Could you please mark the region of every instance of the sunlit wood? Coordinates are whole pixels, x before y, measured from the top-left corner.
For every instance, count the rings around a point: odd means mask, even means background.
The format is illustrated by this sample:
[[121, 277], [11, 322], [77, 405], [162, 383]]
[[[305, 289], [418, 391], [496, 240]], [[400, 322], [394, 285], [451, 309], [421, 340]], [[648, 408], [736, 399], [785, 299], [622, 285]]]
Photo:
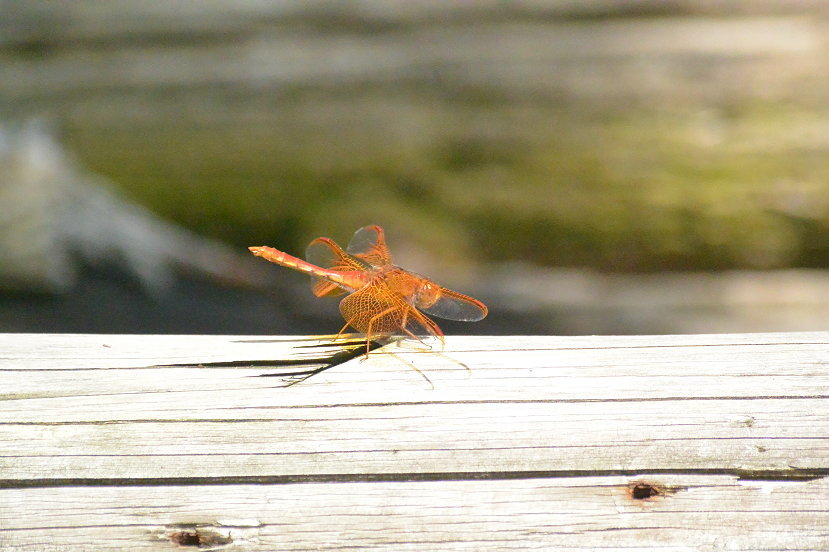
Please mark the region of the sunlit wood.
[[[246, 336], [0, 335], [0, 548], [4, 550], [168, 550], [186, 544], [256, 550], [325, 550], [344, 546], [388, 550], [449, 550], [765, 549], [826, 550], [829, 519], [828, 372], [829, 332], [812, 333], [606, 337], [447, 337], [445, 349], [438, 355], [416, 341], [402, 341], [326, 369], [299, 385], [283, 387], [291, 372], [328, 366], [340, 349], [327, 338]], [[400, 358], [431, 374], [432, 390]]]

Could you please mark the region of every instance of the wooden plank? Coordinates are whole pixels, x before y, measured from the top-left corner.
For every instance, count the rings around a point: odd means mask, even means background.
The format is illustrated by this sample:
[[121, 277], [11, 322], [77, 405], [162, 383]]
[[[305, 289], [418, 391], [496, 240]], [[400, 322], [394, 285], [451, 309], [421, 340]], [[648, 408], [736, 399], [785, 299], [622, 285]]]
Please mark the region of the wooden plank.
[[[322, 550], [340, 547], [425, 550], [531, 549], [598, 550], [625, 547], [673, 550], [828, 550], [829, 484], [828, 332], [790, 334], [544, 337], [450, 337], [441, 353], [416, 344], [388, 345], [366, 359], [355, 358], [288, 388], [286, 373], [322, 367], [339, 348], [322, 339], [221, 336], [0, 335], [0, 550], [170, 550], [172, 540], [214, 539], [203, 547], [225, 550]], [[662, 489], [659, 495], [634, 500], [631, 489], [640, 480]], [[433, 388], [406, 363], [414, 364], [434, 382]]]
[[155, 423], [142, 421], [122, 423], [13, 424], [2, 426], [2, 477], [27, 480], [62, 478], [212, 478], [346, 474], [400, 474], [516, 471], [561, 473], [650, 471], [654, 470], [740, 472], [824, 472], [829, 465], [828, 428], [824, 405], [812, 400], [792, 408], [769, 401], [752, 406], [718, 401], [703, 404], [659, 403], [629, 410], [627, 403], [615, 410], [602, 405], [566, 405], [559, 409], [546, 404], [520, 407], [443, 408], [433, 405], [434, 414], [423, 413], [427, 405], [412, 407], [383, 407], [300, 410], [274, 421], [253, 419]]
[[[5, 479], [218, 477], [346, 474], [523, 471], [585, 471], [719, 470], [724, 473], [806, 470], [811, 473], [829, 465], [829, 447], [818, 446], [829, 433], [826, 402], [829, 377], [816, 363], [828, 347], [826, 333], [785, 335], [552, 338], [454, 338], [441, 355], [390, 347], [395, 356], [379, 353], [337, 367], [290, 388], [278, 377], [260, 377], [279, 372], [278, 363], [307, 353], [288, 353], [289, 342], [266, 339], [174, 336], [7, 336], [0, 381], [6, 400], [0, 402], [0, 463]], [[413, 362], [435, 382], [434, 390], [403, 362]], [[241, 361], [239, 367], [205, 367], [204, 362]], [[244, 367], [244, 363], [270, 359], [275, 366]], [[171, 368], [159, 365], [171, 362], [192, 366]], [[503, 348], [504, 339], [516, 348]]]
[[10, 333], [0, 335], [0, 370], [38, 370], [75, 369], [79, 370], [139, 367], [183, 363], [227, 361], [276, 359], [287, 361], [306, 360], [327, 356], [341, 349], [329, 340], [331, 336], [309, 337], [292, 336], [284, 337], [241, 336], [155, 335], [37, 334]]
[[[3, 550], [172, 550], [171, 534], [184, 532], [227, 543], [216, 550], [340, 550], [344, 548], [384, 550], [608, 550], [657, 548], [663, 550], [825, 550], [829, 547], [827, 499], [829, 480], [785, 483], [741, 481], [725, 476], [670, 476], [645, 474], [637, 478], [600, 477], [490, 481], [443, 481], [259, 485], [136, 487], [61, 488], [0, 490], [0, 513], [0, 531], [0, 545]], [[635, 500], [630, 491], [636, 480], [663, 484], [664, 494]]]

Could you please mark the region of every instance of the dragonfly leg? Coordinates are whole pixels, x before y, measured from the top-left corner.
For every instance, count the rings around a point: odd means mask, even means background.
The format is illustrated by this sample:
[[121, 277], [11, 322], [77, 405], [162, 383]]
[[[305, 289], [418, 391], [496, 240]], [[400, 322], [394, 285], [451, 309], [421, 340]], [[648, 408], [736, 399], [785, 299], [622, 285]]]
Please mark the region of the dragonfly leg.
[[[425, 330], [433, 337], [437, 338], [441, 341], [442, 347], [445, 347], [444, 335], [440, 329], [431, 319], [412, 308], [413, 318], [418, 321]], [[424, 345], [426, 344], [421, 337], [415, 334], [410, 330], [404, 324], [402, 328], [404, 332]], [[408, 312], [407, 310], [406, 316], [408, 316]]]
[[401, 324], [401, 328], [403, 331], [405, 333], [414, 339], [415, 339], [425, 346], [426, 344], [422, 339], [407, 328], [408, 320], [408, 316], [411, 309], [407, 308], [404, 312], [404, 315]]
[[403, 330], [407, 335], [414, 339], [418, 341], [425, 346], [429, 347], [428, 346], [421, 338], [421, 337], [415, 334], [407, 328], [404, 327]]
[[[397, 309], [396, 307], [391, 307], [379, 313], [370, 319], [367, 331], [367, 349], [366, 356], [367, 358], [369, 353], [368, 346], [370, 342], [371, 328], [375, 320]], [[434, 389], [434, 383], [423, 372], [412, 363], [392, 353], [388, 353], [390, 354], [407, 365], [415, 371], [429, 383], [432, 389]], [[421, 339], [406, 328], [406, 324], [408, 316], [409, 309], [406, 309], [404, 313], [401, 328], [405, 332], [423, 343]]]
[[335, 341], [341, 338], [341, 337], [343, 333], [349, 326], [351, 322], [350, 320], [346, 322], [346, 323], [336, 335], [333, 340]]
[[386, 309], [377, 314], [370, 319], [369, 320], [366, 333], [367, 338], [366, 343], [366, 358], [369, 356], [372, 331], [372, 325], [374, 324], [375, 320], [379, 319], [389, 313], [394, 311], [398, 309], [397, 305]]

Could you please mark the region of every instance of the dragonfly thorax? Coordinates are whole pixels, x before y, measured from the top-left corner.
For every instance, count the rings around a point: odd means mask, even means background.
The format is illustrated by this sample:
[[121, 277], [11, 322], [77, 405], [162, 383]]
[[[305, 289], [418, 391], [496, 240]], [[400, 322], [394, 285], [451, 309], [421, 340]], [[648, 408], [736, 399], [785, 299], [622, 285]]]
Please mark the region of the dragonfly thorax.
[[420, 309], [425, 309], [435, 304], [441, 298], [441, 287], [431, 280], [391, 264], [388, 268], [380, 268], [375, 274], [388, 288], [406, 299], [408, 303]]

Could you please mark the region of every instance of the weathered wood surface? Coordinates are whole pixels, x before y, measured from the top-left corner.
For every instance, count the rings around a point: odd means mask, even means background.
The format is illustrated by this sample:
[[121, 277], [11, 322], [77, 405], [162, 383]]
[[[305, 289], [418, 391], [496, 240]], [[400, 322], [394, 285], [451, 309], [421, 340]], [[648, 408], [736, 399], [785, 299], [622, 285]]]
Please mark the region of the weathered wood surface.
[[[595, 550], [629, 547], [674, 550], [828, 550], [829, 522], [829, 332], [786, 334], [607, 337], [450, 337], [442, 354], [390, 344], [365, 360], [353, 359], [287, 388], [285, 374], [325, 366], [336, 348], [314, 339], [212, 336], [0, 335], [0, 550], [170, 550], [190, 545], [219, 550], [320, 550], [344, 548], [428, 550], [532, 549]], [[413, 363], [434, 382], [434, 389], [404, 362]]]

